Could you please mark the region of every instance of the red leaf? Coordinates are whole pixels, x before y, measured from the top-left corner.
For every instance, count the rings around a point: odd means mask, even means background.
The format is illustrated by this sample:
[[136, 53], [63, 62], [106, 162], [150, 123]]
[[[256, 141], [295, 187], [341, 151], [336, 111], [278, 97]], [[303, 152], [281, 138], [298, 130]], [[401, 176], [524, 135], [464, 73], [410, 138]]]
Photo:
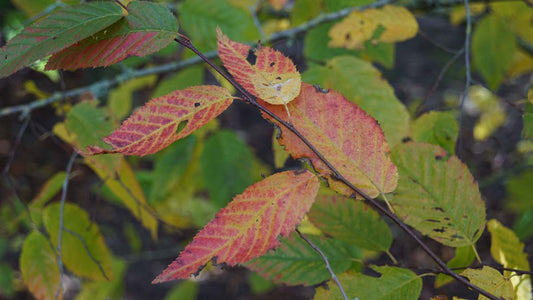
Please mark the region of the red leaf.
[[294, 64], [291, 60], [278, 51], [268, 47], [260, 47], [253, 52], [256, 57], [254, 65], [250, 64], [247, 59], [251, 47], [247, 45], [232, 41], [217, 28], [218, 47], [219, 55], [224, 65], [240, 85], [249, 92], [269, 103], [274, 104], [285, 104], [290, 102], [299, 94], [301, 85], [301, 77]]
[[178, 28], [177, 21], [170, 11], [162, 4], [142, 1], [133, 1], [128, 6], [128, 15], [112, 26], [53, 55], [46, 64], [46, 69], [65, 69], [72, 70], [80, 68], [106, 66], [116, 63], [130, 56], [145, 56], [161, 49], [169, 44], [177, 34]]
[[177, 259], [162, 273], [152, 283], [158, 283], [176, 279], [184, 279], [197, 272], [208, 262], [214, 258], [217, 263], [225, 263], [231, 266], [248, 261], [263, 254], [279, 245], [278, 235], [288, 236], [310, 208], [318, 191], [319, 185], [318, 179], [310, 172], [286, 171], [271, 176], [247, 188], [242, 194], [237, 196], [224, 208], [220, 210], [212, 221], [196, 235], [192, 242], [182, 251]]
[[[356, 105], [345, 98], [337, 92], [331, 91], [325, 91], [303, 82], [300, 95], [287, 106], [292, 116], [291, 120], [294, 127], [304, 135], [332, 164], [346, 179], [371, 197], [376, 197], [381, 193], [391, 192], [395, 189], [398, 178], [398, 172], [390, 158], [388, 145], [377, 121]], [[298, 138], [291, 132], [281, 125], [282, 133], [279, 141], [295, 159], [306, 157], [310, 159], [317, 171], [328, 179], [331, 188], [345, 195], [350, 195], [354, 192], [344, 184], [334, 178], [330, 169]], [[288, 120], [283, 107], [268, 104], [263, 102], [266, 107], [281, 118]], [[270, 117], [263, 113], [264, 117], [274, 122]]]
[[170, 94], [153, 99], [140, 109], [132, 114], [123, 124], [108, 137], [103, 140], [112, 146], [111, 150], [104, 149], [98, 146], [88, 146], [86, 154], [119, 153], [130, 155], [146, 155], [154, 153], [163, 149], [175, 141], [188, 135], [219, 115], [234, 101], [229, 91], [221, 87], [215, 86], [195, 86], [182, 90], [177, 90]]

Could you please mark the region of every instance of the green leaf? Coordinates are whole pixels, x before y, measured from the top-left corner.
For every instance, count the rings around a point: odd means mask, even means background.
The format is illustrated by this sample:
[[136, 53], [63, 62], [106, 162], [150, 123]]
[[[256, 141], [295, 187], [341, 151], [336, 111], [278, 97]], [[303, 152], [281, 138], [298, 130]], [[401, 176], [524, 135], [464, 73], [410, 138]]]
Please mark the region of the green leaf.
[[336, 195], [329, 196], [321, 195], [317, 197], [308, 215], [311, 222], [326, 234], [334, 238], [369, 250], [382, 251], [387, 251], [392, 243], [392, 236], [388, 226], [384, 221], [379, 218], [379, 214], [365, 205], [363, 202]]
[[62, 188], [63, 183], [66, 178], [66, 172], [58, 172], [53, 176], [49, 179], [46, 182], [40, 190], [38, 194], [34, 197], [30, 204], [30, 208], [40, 209], [53, 197], [59, 192]]
[[325, 3], [328, 11], [334, 12], [345, 8], [352, 7], [356, 7], [365, 5], [370, 4], [374, 2], [374, 0], [325, 0]]
[[[514, 294], [513, 287], [509, 279], [504, 277], [499, 271], [493, 268], [488, 266], [484, 266], [481, 270], [477, 269], [467, 269], [461, 273], [461, 275], [467, 277], [471, 283], [486, 291], [499, 298], [506, 299], [514, 299]], [[488, 298], [480, 294], [478, 300], [483, 300]]]
[[133, 93], [138, 90], [144, 88], [153, 86], [157, 79], [155, 75], [146, 76], [135, 78], [122, 83], [116, 88], [110, 91], [108, 95], [108, 106], [113, 117], [117, 120], [121, 120], [127, 116], [128, 116], [132, 109]]
[[150, 191], [149, 202], [152, 203], [158, 202], [164, 200], [169, 194], [174, 192], [174, 189], [179, 182], [182, 181], [186, 170], [193, 157], [193, 152], [197, 144], [198, 137], [191, 135], [176, 142], [168, 147], [164, 153], [156, 158], [154, 162], [153, 181]]
[[[491, 234], [491, 253], [494, 259], [506, 268], [509, 268], [529, 271], [530, 267], [527, 255], [524, 251], [524, 243], [521, 242], [511, 229], [504, 227], [500, 222], [495, 219], [491, 219], [487, 224], [487, 228]], [[532, 292], [531, 279], [530, 275], [525, 274], [518, 277], [515, 272], [509, 271], [504, 271], [505, 277], [509, 278], [513, 288], [516, 293], [516, 299], [531, 299]]]
[[66, 128], [75, 135], [76, 146], [84, 150], [87, 146], [95, 144], [105, 146], [106, 144], [101, 139], [111, 133], [114, 127], [108, 117], [108, 115], [104, 108], [97, 107], [97, 101], [85, 101], [79, 103], [73, 107], [67, 115], [65, 123]]
[[0, 77], [8, 76], [38, 59], [43, 58], [88, 37], [120, 20], [123, 16], [121, 7], [112, 2], [91, 2], [73, 6], [69, 6], [50, 13], [43, 18], [28, 27], [20, 34], [11, 39], [6, 46], [0, 49]]
[[272, 147], [274, 159], [274, 164], [275, 168], [280, 169], [284, 167], [285, 163], [290, 156], [289, 153], [284, 150], [284, 148], [277, 140], [280, 136], [281, 135], [281, 131], [277, 128], [273, 131], [272, 140]]
[[414, 141], [419, 142], [426, 142], [440, 146], [449, 153], [453, 154], [455, 150], [455, 144], [458, 134], [458, 127], [457, 122], [451, 113], [432, 111], [422, 115], [412, 123], [412, 136]]
[[[114, 276], [111, 264], [111, 256], [109, 251], [100, 232], [98, 225], [90, 221], [89, 216], [84, 210], [73, 204], [67, 203], [64, 207], [64, 229], [62, 237], [62, 259], [66, 267], [77, 275], [95, 280], [113, 280]], [[58, 240], [60, 217], [60, 203], [54, 203], [45, 208], [43, 220], [46, 229], [50, 236], [53, 245], [58, 245]]]
[[293, 7], [290, 15], [291, 21], [291, 26], [296, 26], [306, 22], [314, 18], [324, 11], [324, 7], [323, 0], [296, 0]]
[[199, 288], [199, 283], [192, 281], [184, 281], [172, 288], [165, 296], [164, 300], [193, 300], [197, 299]]
[[[320, 255], [301, 238], [296, 233], [292, 233], [288, 238], [282, 238], [280, 246], [274, 250], [260, 257], [254, 259], [244, 264], [251, 270], [260, 274], [267, 279], [276, 282], [282, 282], [286, 284], [293, 285], [303, 284], [306, 285], [314, 285], [329, 279], [330, 275], [323, 260]], [[307, 235], [308, 239], [322, 251], [327, 258], [334, 272], [339, 274], [349, 269], [353, 263], [353, 259], [361, 259], [361, 255], [354, 246], [349, 246], [337, 240], [311, 235]]]
[[3, 295], [8, 297], [8, 298], [13, 296], [14, 291], [13, 282], [14, 278], [14, 274], [13, 270], [9, 264], [7, 263], [1, 262], [0, 265], [0, 295]]
[[113, 258], [111, 262], [113, 271], [115, 275], [113, 281], [93, 282], [85, 282], [82, 284], [82, 288], [80, 292], [76, 297], [75, 300], [93, 300], [124, 299], [123, 295], [124, 293], [124, 275], [127, 268], [126, 263], [122, 260], [117, 258]]
[[[472, 246], [467, 246], [463, 247], [459, 247], [455, 249], [455, 254], [453, 258], [449, 262], [448, 260], [447, 266], [451, 268], [464, 268], [468, 266], [473, 262], [475, 258], [475, 254], [473, 250]], [[435, 280], [435, 288], [439, 288], [444, 285], [453, 281], [454, 279], [448, 275], [442, 274], [438, 274]]]
[[252, 176], [252, 165], [253, 155], [248, 147], [234, 132], [227, 130], [222, 130], [212, 135], [206, 142], [200, 161], [202, 174], [211, 198], [215, 205], [221, 208], [230, 201], [234, 195], [243, 192], [245, 188], [253, 183]]
[[507, 193], [506, 202], [507, 202], [506, 206], [511, 210], [518, 213], [527, 210], [533, 209], [533, 201], [531, 201], [533, 192], [533, 185], [531, 184], [533, 181], [533, 170], [527, 170], [516, 176], [510, 178], [507, 182], [506, 187]]
[[478, 23], [473, 32], [472, 39], [472, 54], [474, 66], [478, 69], [492, 90], [496, 90], [502, 82], [505, 73], [512, 63], [516, 47], [516, 40], [512, 32], [504, 22], [498, 17], [494, 15], [490, 15], [485, 17]]
[[56, 254], [46, 237], [37, 231], [32, 231], [25, 239], [20, 258], [20, 268], [24, 282], [28, 289], [36, 299], [55, 299], [55, 295], [60, 283], [60, 272]]
[[152, 94], [152, 97], [155, 98], [168, 94], [176, 90], [184, 89], [191, 86], [201, 84], [204, 76], [204, 68], [201, 66], [193, 66], [183, 70], [176, 74], [162, 80], [157, 86]]
[[323, 87], [335, 90], [341, 93], [349, 100], [357, 104], [380, 123], [388, 142], [391, 147], [395, 145], [408, 135], [409, 117], [407, 110], [403, 104], [397, 99], [391, 86], [381, 77], [381, 73], [369, 63], [357, 58], [348, 56], [339, 56], [327, 62], [326, 66], [320, 66], [315, 64], [311, 64], [309, 69], [303, 74], [303, 80], [312, 84], [319, 84]]
[[522, 213], [518, 215], [513, 225], [513, 229], [519, 239], [524, 240], [526, 240], [533, 236], [533, 209], [528, 210], [522, 212]]
[[[358, 273], [341, 274], [338, 277], [349, 299], [374, 300], [400, 300], [419, 299], [422, 287], [422, 280], [412, 271], [405, 269], [385, 266], [381, 267], [377, 266], [372, 266], [373, 270], [381, 274], [379, 278], [369, 276]], [[321, 288], [317, 289], [314, 300], [338, 299], [343, 299], [340, 291], [334, 282], [328, 282], [329, 289]]]
[[[332, 48], [328, 47], [327, 41], [330, 39], [328, 35], [329, 30], [335, 25], [335, 22], [327, 22], [309, 30], [306, 35], [304, 41], [304, 49], [303, 51], [308, 60], [313, 61], [324, 61], [329, 59], [333, 59], [334, 57], [343, 55], [348, 56], [354, 55], [355, 51], [350, 50], [343, 48]], [[305, 72], [303, 80], [305, 81]]]
[[259, 36], [250, 14], [246, 11], [236, 7], [232, 6], [225, 1], [215, 0], [207, 0], [201, 1], [187, 0], [180, 6], [180, 22], [183, 28], [187, 31], [187, 35], [194, 43], [197, 48], [201, 51], [207, 51], [216, 49], [216, 27], [219, 26], [224, 33], [233, 38], [245, 41], [253, 41], [259, 39]]
[[423, 233], [445, 245], [455, 247], [474, 245], [482, 234], [485, 222], [485, 206], [480, 194], [477, 184], [466, 166], [456, 156], [450, 156], [440, 147], [430, 144], [413, 142], [399, 145], [393, 149], [392, 158], [400, 173], [400, 177], [397, 189], [389, 199], [397, 215], [406, 223]]
[[127, 7], [127, 15], [111, 26], [53, 55], [46, 64], [46, 69], [61, 69], [74, 70], [80, 68], [107, 66], [121, 61], [131, 56], [145, 56], [160, 50], [171, 43], [178, 33], [178, 26], [177, 21], [173, 14], [164, 4], [145, 1], [131, 1]]

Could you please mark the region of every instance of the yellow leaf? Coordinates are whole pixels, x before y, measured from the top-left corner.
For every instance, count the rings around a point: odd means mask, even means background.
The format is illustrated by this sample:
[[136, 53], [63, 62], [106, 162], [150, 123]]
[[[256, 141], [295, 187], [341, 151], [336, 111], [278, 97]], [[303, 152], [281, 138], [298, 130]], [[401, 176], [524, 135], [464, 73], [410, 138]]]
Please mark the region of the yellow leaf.
[[[450, 13], [450, 22], [454, 25], [458, 25], [463, 22], [466, 16], [466, 10], [464, 5], [461, 5], [453, 7]], [[477, 16], [483, 14], [487, 6], [485, 3], [470, 3], [469, 6], [471, 16]]]
[[287, 0], [268, 0], [268, 1], [274, 10], [278, 11], [282, 9], [284, 7], [287, 2]]
[[477, 85], [469, 88], [468, 97], [469, 102], [467, 104], [469, 109], [480, 115], [480, 117], [474, 127], [474, 138], [479, 141], [484, 140], [494, 133], [497, 129], [505, 123], [506, 119], [506, 115], [504, 110], [500, 103], [500, 99], [489, 90], [481, 86]]
[[529, 73], [533, 71], [533, 56], [520, 48], [517, 48], [514, 55], [513, 62], [511, 66], [507, 71], [507, 76], [510, 78], [514, 78]]
[[364, 48], [364, 42], [373, 38], [379, 28], [382, 27], [383, 31], [380, 36], [376, 38], [375, 42], [393, 43], [407, 40], [415, 36], [418, 31], [418, 24], [414, 16], [406, 8], [392, 5], [387, 5], [379, 9], [369, 9], [362, 11], [355, 11], [343, 20], [332, 27], [328, 33], [331, 39], [327, 46], [332, 47], [342, 47], [350, 49], [360, 49]]
[[517, 1], [515, 2], [491, 2], [490, 5], [494, 15], [501, 17], [509, 26], [511, 30], [516, 35], [520, 38], [533, 45], [533, 9], [527, 6], [524, 2]]
[[50, 94], [43, 91], [39, 89], [33, 80], [29, 80], [25, 82], [24, 83], [24, 87], [26, 92], [35, 95], [38, 99], [42, 99], [48, 97]]

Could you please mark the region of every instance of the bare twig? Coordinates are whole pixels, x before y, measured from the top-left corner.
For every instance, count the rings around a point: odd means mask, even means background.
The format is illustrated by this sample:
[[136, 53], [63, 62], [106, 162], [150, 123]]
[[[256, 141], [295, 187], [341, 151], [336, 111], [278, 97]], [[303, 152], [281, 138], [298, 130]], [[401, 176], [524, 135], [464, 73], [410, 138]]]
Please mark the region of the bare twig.
[[469, 0], [464, 0], [464, 4], [466, 13], [466, 23], [465, 46], [465, 57], [466, 77], [465, 88], [461, 100], [460, 106], [459, 129], [455, 152], [458, 157], [460, 157], [460, 153], [462, 146], [462, 128], [464, 113], [464, 103], [467, 96], [469, 88], [471, 84], [470, 54], [470, 45], [472, 26], [471, 14], [469, 4]]
[[243, 95], [243, 99], [263, 112], [288, 129], [300, 139], [333, 173], [332, 177], [345, 184], [356, 193], [360, 195], [377, 210], [388, 217], [417, 242], [422, 249], [450, 276], [458, 281], [490, 299], [496, 300], [500, 299], [473, 284], [463, 277], [459, 276], [454, 272], [418, 237], [415, 232], [411, 229], [394, 214], [381, 205], [380, 203], [363, 192], [349, 181], [326, 159], [322, 153], [318, 151], [314, 145], [291, 124], [285, 121], [268, 109], [256, 101], [256, 99], [252, 96], [238, 84], [227, 74], [206, 57], [187, 39], [175, 39], [175, 41], [188, 48], [201, 58], [217, 72], [227, 80]]
[[62, 242], [62, 234], [64, 230], [64, 207], [66, 200], [66, 196], [68, 185], [70, 175], [74, 161], [77, 156], [77, 152], [73, 152], [68, 162], [66, 169], [66, 176], [63, 182], [62, 191], [60, 202], [60, 213], [58, 239], [57, 249], [58, 253], [58, 263], [60, 271], [60, 280], [58, 288], [56, 291], [55, 298], [58, 299], [60, 294], [64, 275], [64, 269], [62, 261], [62, 250], [61, 246]]
[[340, 290], [344, 300], [348, 300], [348, 298], [345, 292], [341, 283], [332, 269], [327, 258], [323, 252], [315, 245], [302, 233], [297, 229], [296, 230], [296, 231], [302, 239], [314, 249], [321, 256], [332, 279], [336, 284]]

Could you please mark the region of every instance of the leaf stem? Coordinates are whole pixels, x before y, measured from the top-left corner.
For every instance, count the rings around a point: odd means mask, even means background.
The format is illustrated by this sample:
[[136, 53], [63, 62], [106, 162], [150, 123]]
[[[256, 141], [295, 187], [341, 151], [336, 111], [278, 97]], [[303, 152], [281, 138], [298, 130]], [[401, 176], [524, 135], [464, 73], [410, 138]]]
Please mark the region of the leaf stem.
[[291, 124], [285, 121], [268, 109], [256, 101], [256, 99], [252, 96], [238, 84], [227, 74], [206, 57], [197, 49], [194, 46], [189, 39], [175, 39], [176, 42], [191, 50], [222, 76], [240, 92], [246, 101], [274, 119], [276, 121], [281, 124], [293, 133], [315, 153], [333, 173], [333, 177], [345, 184], [356, 193], [360, 195], [366, 200], [377, 210], [388, 217], [417, 242], [422, 248], [444, 271], [448, 275], [479, 293], [493, 300], [499, 300], [499, 298], [471, 283], [465, 278], [460, 276], [454, 272], [418, 237], [416, 233], [412, 230], [393, 213], [384, 207], [377, 201], [366, 194], [356, 187], [350, 182], [326, 159], [322, 153], [318, 151], [310, 141], [304, 136]]
[[336, 284], [340, 290], [344, 300], [348, 300], [348, 298], [344, 290], [342, 285], [338, 279], [338, 278], [332, 269], [327, 258], [323, 252], [307, 238], [304, 234], [299, 231], [299, 229], [296, 229], [296, 231], [300, 237], [320, 255], [324, 261], [326, 265], [326, 267], [332, 279]]

